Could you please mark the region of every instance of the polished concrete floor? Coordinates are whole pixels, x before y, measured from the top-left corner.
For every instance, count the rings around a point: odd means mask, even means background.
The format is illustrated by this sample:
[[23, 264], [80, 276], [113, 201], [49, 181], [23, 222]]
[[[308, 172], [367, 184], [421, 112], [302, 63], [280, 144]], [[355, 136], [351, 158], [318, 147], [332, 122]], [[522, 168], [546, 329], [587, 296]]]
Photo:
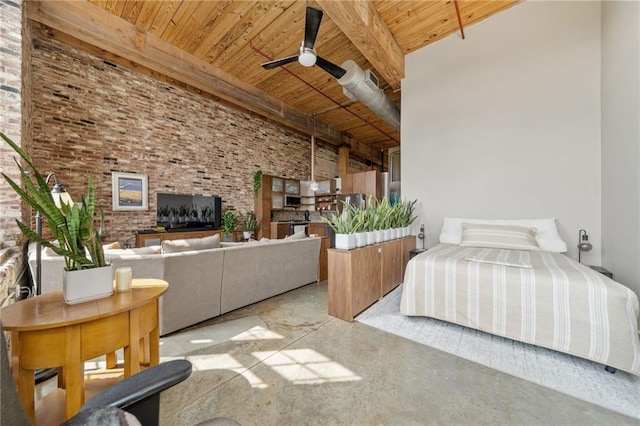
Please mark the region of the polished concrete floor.
[[356, 322], [351, 324], [327, 315], [327, 287], [325, 283], [310, 285], [239, 310], [161, 339], [161, 353], [164, 359], [184, 356], [194, 364], [194, 371], [186, 381], [164, 392], [161, 399], [161, 425], [193, 425], [215, 416], [230, 416], [243, 425], [589, 425], [640, 424], [636, 420], [571, 397]]

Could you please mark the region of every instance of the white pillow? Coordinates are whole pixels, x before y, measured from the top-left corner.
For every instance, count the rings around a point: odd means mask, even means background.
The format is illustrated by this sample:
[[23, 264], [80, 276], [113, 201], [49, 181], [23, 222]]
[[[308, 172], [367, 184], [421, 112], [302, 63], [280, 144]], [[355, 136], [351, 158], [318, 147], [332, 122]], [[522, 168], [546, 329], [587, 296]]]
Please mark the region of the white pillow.
[[460, 246], [467, 247], [497, 248], [502, 249], [536, 251], [540, 251], [539, 246], [535, 239], [536, 232], [535, 228], [510, 225], [476, 224], [462, 223], [463, 232]]
[[567, 251], [567, 246], [560, 236], [555, 222], [555, 218], [541, 219], [522, 219], [508, 220], [500, 219], [496, 220], [480, 219], [454, 218], [443, 218], [443, 224], [439, 238], [439, 243], [452, 244], [460, 244], [462, 235], [462, 223], [484, 224], [507, 225], [512, 225], [536, 228], [536, 233], [535, 238], [539, 246], [542, 251], [563, 253]]
[[162, 253], [175, 253], [196, 250], [213, 249], [221, 247], [219, 234], [214, 234], [216, 235], [206, 237], [198, 238], [185, 239], [167, 240], [163, 241], [161, 247]]

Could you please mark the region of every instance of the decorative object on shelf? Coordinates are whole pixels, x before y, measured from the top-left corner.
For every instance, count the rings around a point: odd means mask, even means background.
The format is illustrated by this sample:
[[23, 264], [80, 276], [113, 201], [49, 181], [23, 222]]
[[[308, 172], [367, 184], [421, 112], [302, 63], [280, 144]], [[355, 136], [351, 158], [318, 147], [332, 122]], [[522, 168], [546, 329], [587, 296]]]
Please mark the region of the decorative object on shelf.
[[[102, 281], [98, 283], [93, 279], [82, 279], [82, 301], [90, 300], [108, 296], [113, 293], [113, 286], [111, 266], [105, 263], [101, 237], [104, 214], [100, 212], [100, 226], [96, 228], [94, 223], [95, 201], [95, 190], [92, 177], [89, 178], [87, 195], [78, 203], [60, 203], [60, 207], [57, 206], [48, 186], [47, 179], [42, 176], [25, 152], [5, 135], [0, 132], [2, 139], [15, 150], [26, 163], [31, 172], [26, 170], [17, 162], [21, 178], [25, 186], [24, 189], [3, 173], [1, 174], [20, 198], [45, 218], [56, 243], [49, 242], [18, 219], [17, 223], [20, 229], [29, 239], [49, 248], [64, 258], [66, 275], [62, 285], [66, 303], [74, 303], [73, 295], [67, 295], [66, 280], [68, 276], [83, 272], [92, 275], [98, 274], [92, 269], [102, 269]], [[89, 295], [89, 289], [96, 290]]]
[[235, 215], [232, 210], [227, 210], [224, 215], [222, 221], [222, 232], [227, 240], [236, 229], [237, 220]]
[[592, 245], [589, 241], [589, 238], [586, 230], [584, 229], [580, 229], [579, 232], [579, 242], [577, 246], [578, 250], [578, 258], [579, 264], [581, 261], [581, 253], [584, 251], [588, 251], [592, 250], [593, 246]]
[[244, 218], [244, 227], [243, 236], [246, 241], [252, 236], [258, 225], [257, 222], [257, 218], [255, 214], [251, 209], [245, 213]]
[[261, 187], [261, 183], [262, 171], [259, 169], [254, 173], [253, 178], [253, 189], [254, 197], [256, 197]]
[[143, 174], [112, 172], [112, 209], [115, 211], [148, 211], [148, 182], [147, 175]]

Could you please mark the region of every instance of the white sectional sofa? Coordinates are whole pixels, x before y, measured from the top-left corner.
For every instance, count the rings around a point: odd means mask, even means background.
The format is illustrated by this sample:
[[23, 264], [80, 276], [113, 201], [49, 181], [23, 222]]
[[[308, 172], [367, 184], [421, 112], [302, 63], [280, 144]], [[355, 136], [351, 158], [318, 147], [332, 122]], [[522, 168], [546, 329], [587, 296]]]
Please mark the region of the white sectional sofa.
[[[156, 278], [166, 280], [169, 284], [168, 291], [160, 298], [160, 334], [164, 335], [197, 323], [302, 286], [317, 281], [321, 238], [310, 238], [274, 240], [267, 242], [239, 243], [224, 243], [218, 248], [182, 251], [175, 253], [160, 253], [160, 247], [125, 250], [105, 250], [105, 256], [115, 269], [119, 267], [131, 266], [134, 278]], [[62, 272], [65, 264], [61, 257], [44, 250], [42, 254], [42, 293], [62, 289]], [[35, 271], [35, 251], [30, 251], [29, 262], [31, 270]]]

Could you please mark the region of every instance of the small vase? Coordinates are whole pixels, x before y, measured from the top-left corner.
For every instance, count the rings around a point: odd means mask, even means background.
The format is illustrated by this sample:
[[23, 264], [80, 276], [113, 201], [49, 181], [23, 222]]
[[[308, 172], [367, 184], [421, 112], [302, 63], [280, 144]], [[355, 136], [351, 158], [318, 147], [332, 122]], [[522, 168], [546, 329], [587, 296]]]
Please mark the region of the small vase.
[[67, 304], [76, 304], [108, 297], [113, 293], [113, 274], [111, 265], [103, 267], [79, 270], [63, 271], [63, 291], [64, 299]]

